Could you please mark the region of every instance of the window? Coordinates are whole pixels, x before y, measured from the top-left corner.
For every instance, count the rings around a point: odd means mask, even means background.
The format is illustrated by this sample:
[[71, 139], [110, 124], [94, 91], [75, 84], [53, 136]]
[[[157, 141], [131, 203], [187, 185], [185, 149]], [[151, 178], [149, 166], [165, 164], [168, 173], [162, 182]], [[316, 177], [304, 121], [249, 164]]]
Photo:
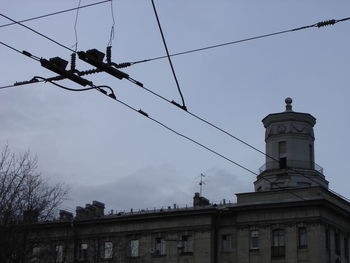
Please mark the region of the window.
[[62, 263], [63, 261], [63, 245], [57, 245], [55, 249], [56, 255], [56, 257], [55, 262], [58, 263]]
[[193, 252], [193, 240], [191, 235], [183, 235], [181, 239], [181, 243], [182, 253], [189, 253]]
[[282, 229], [277, 229], [272, 231], [272, 249], [271, 253], [272, 257], [284, 257], [285, 255], [285, 241], [284, 230]]
[[326, 249], [329, 250], [330, 250], [330, 232], [328, 228], [326, 228], [325, 231], [326, 246]]
[[307, 231], [306, 227], [300, 227], [298, 230], [298, 247], [301, 248], [306, 248], [307, 246]]
[[348, 236], [345, 236], [344, 239], [344, 246], [345, 262], [348, 263], [349, 263], [349, 240]]
[[280, 141], [278, 144], [279, 153], [279, 157], [286, 157], [286, 151], [287, 153], [286, 145], [286, 141]]
[[87, 255], [88, 245], [87, 243], [81, 243], [79, 249], [79, 259], [81, 260], [85, 260], [87, 259]]
[[161, 237], [159, 238], [155, 238], [154, 255], [165, 255], [166, 253], [166, 242], [163, 237], [162, 239]]
[[278, 143], [279, 162], [280, 168], [282, 169], [287, 167], [287, 148], [286, 141], [282, 141]]
[[310, 167], [312, 169], [314, 169], [314, 152], [312, 144], [309, 144], [309, 151]]
[[111, 259], [113, 256], [113, 243], [109, 241], [105, 242], [104, 241], [103, 254], [101, 255], [103, 259]]
[[35, 247], [33, 247], [32, 251], [32, 255], [35, 256], [39, 256], [41, 248], [37, 246]]
[[257, 230], [254, 230], [250, 231], [250, 249], [259, 249], [259, 231]]
[[32, 252], [32, 259], [34, 262], [39, 259], [41, 250], [41, 248], [37, 246], [35, 247], [33, 247]]
[[232, 250], [232, 235], [228, 234], [224, 234], [223, 236], [222, 234], [222, 251], [225, 252], [231, 252]]
[[334, 235], [336, 236], [334, 236], [335, 240], [335, 251], [337, 255], [340, 255], [341, 254], [340, 241], [340, 235], [339, 231], [335, 231]]
[[139, 255], [139, 240], [130, 240], [130, 256], [133, 257], [138, 257]]

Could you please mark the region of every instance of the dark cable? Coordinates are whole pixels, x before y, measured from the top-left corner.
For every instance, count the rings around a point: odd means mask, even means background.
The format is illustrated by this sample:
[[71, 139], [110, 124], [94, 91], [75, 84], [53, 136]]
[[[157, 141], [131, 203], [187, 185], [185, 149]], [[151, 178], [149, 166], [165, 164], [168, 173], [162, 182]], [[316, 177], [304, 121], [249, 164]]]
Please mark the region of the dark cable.
[[[278, 162], [278, 160], [270, 156], [251, 145], [244, 141], [231, 134], [215, 125], [196, 115], [192, 113], [185, 110], [187, 112], [192, 116], [198, 119], [223, 132], [233, 138], [237, 140], [255, 150], [261, 153], [271, 159]], [[130, 78], [128, 78], [128, 80], [134, 83], [143, 88], [149, 92], [166, 101], [177, 106], [179, 105], [173, 101], [171, 101], [149, 89], [145, 88], [142, 83], [139, 82]], [[310, 180], [314, 182], [319, 183], [318, 182], [304, 175], [297, 170], [296, 170], [292, 168], [287, 168]], [[26, 54], [25, 53], [25, 51], [22, 52], [2, 42], [0, 42], [2, 44], [22, 54]], [[71, 90], [74, 91], [80, 91], [92, 89], [97, 89], [100, 87], [108, 87], [106, 86], [100, 86], [98, 87], [94, 87], [86, 89], [76, 90]], [[9, 86], [0, 87], [0, 89], [12, 87], [21, 85], [22, 83], [19, 83]], [[116, 99], [112, 89], [110, 87], [110, 91], [111, 89], [113, 95], [108, 95], [110, 97], [114, 99]], [[143, 112], [137, 111], [141, 113], [147, 117], [149, 117], [148, 115]], [[59, 85], [50, 81], [48, 81], [59, 87], [62, 85]], [[24, 84], [29, 84], [34, 82], [26, 82], [28, 83], [23, 83]], [[107, 95], [106, 93], [99, 90], [106, 95]], [[254, 172], [252, 172], [256, 175], [259, 175]], [[49, 80], [45, 79], [43, 80], [47, 81]], [[27, 53], [31, 55], [28, 51]], [[181, 105], [180, 108], [182, 108]]]
[[39, 79], [43, 81], [44, 82], [50, 82], [50, 83], [59, 87], [66, 90], [71, 91], [77, 92], [86, 91], [98, 88], [94, 86], [88, 88], [76, 89], [72, 89], [56, 83], [53, 81], [49, 79], [44, 78], [39, 76], [34, 76], [34, 79]]
[[[282, 31], [266, 34], [239, 40], [214, 45], [195, 49], [190, 50], [172, 54], [169, 55], [170, 57], [182, 55], [206, 50], [225, 46], [258, 39], [272, 36], [287, 33], [293, 32], [309, 28], [315, 27], [320, 28], [318, 27], [329, 25], [333, 25], [339, 22], [343, 22], [349, 20], [350, 20], [350, 17], [349, 17], [337, 20], [330, 20], [325, 22], [321, 22], [311, 25]], [[160, 56], [147, 59], [146, 59], [133, 62], [129, 62], [131, 65], [141, 63], [148, 62], [161, 59], [167, 58], [169, 56]]]
[[151, 0], [153, 8], [158, 25], [162, 37], [163, 43], [167, 54], [166, 58], [167, 57], [172, 70], [173, 75], [177, 86], [177, 88], [181, 97], [182, 101], [182, 103], [183, 107], [187, 107], [185, 106], [185, 102], [181, 91], [180, 86], [178, 82], [174, 68], [171, 60], [170, 56], [165, 39], [161, 26], [157, 12], [154, 2], [154, 0]]
[[[86, 5], [82, 6], [81, 6], [78, 8], [73, 8], [56, 12], [48, 14], [35, 17], [18, 21], [20, 23], [26, 22], [38, 19], [44, 18], [55, 15], [60, 14], [67, 12], [73, 11], [79, 9], [80, 9], [97, 5], [111, 1], [112, 0], [104, 0], [106, 1], [102, 1]], [[11, 23], [0, 25], [0, 28], [9, 26], [17, 24], [16, 22], [13, 22]]]
[[74, 52], [74, 50], [64, 45], [49, 37], [31, 28], [16, 21], [1, 13], [0, 12], [0, 16], [1, 16], [17, 24], [22, 26], [31, 31], [41, 36], [58, 45], [72, 52]]
[[[116, 97], [112, 88], [108, 86], [104, 85], [96, 86], [93, 85], [89, 88], [76, 89], [72, 89], [56, 83], [50, 79], [48, 79], [38, 76], [36, 76], [32, 79], [39, 79], [45, 82], [49, 82], [52, 84], [65, 90], [76, 92], [79, 92], [86, 91], [94, 89], [102, 93], [107, 96], [116, 100]], [[109, 89], [111, 93], [112, 94], [107, 94], [107, 93], [103, 88]]]

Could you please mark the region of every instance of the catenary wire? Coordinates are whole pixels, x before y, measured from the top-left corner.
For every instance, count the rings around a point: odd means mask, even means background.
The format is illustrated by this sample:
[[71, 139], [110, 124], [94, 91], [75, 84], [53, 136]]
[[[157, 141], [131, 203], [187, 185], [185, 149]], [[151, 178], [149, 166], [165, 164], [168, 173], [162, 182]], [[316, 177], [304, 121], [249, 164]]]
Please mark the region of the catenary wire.
[[[221, 128], [216, 125], [193, 113], [186, 110], [184, 111], [186, 112], [192, 116], [206, 123], [211, 126], [228, 135], [234, 139], [257, 151], [262, 154], [274, 161], [279, 162], [278, 160], [271, 156], [265, 153], [253, 146], [243, 140], [242, 140], [230, 133]], [[147, 88], [146, 88], [142, 85], [137, 85], [143, 88], [147, 91], [160, 98], [172, 104], [177, 106], [175, 102], [175, 105], [173, 102]], [[288, 168], [291, 170], [304, 177], [313, 182], [318, 183], [318, 182], [307, 176], [292, 168]], [[3, 89], [21, 85], [21, 83], [17, 83], [17, 84], [0, 87], [0, 89]], [[22, 54], [23, 55], [24, 53], [2, 42], [1, 43], [17, 52]], [[130, 78], [128, 78], [128, 80], [135, 84], [139, 83], [141, 83]], [[23, 84], [29, 84], [34, 82], [27, 82]], [[27, 52], [25, 52], [29, 54], [31, 53]], [[184, 108], [179, 107], [182, 109]]]
[[[334, 19], [322, 22], [320, 22], [310, 25], [281, 31], [252, 37], [247, 38], [219, 44], [189, 50], [176, 53], [168, 55], [170, 56], [170, 57], [183, 55], [191, 53], [203, 51], [207, 50], [221, 47], [240, 43], [259, 39], [273, 36], [288, 33], [294, 32], [305, 29], [316, 27], [318, 28], [323, 27], [329, 25], [333, 25], [337, 23], [346, 21], [350, 20], [350, 17], [345, 18], [336, 20]], [[169, 56], [159, 56], [151, 58], [140, 60], [132, 62], [129, 62], [131, 65], [141, 63], [167, 58]]]
[[[279, 161], [274, 158], [270, 156], [269, 156], [251, 145], [240, 139], [227, 132], [213, 124], [196, 115], [192, 113], [189, 113], [193, 116], [205, 122], [215, 128], [219, 128], [219, 129], [237, 140], [238, 140], [248, 146], [270, 158], [273, 160], [277, 161]], [[302, 174], [298, 171], [294, 169], [290, 169], [297, 173], [312, 181], [317, 182], [312, 179]], [[5, 47], [6, 46], [22, 54], [24, 54], [18, 50], [13, 48], [8, 45], [5, 44]], [[161, 96], [157, 94], [158, 98], [159, 97], [173, 104], [173, 103]], [[6, 87], [1, 87], [4, 88], [8, 88], [11, 86], [4, 86]], [[154, 94], [156, 94], [157, 93], [151, 92]], [[149, 91], [151, 90], [147, 89], [145, 89]], [[3, 44], [5, 43], [0, 42]], [[254, 174], [258, 175], [255, 173], [254, 173]], [[264, 179], [266, 179], [265, 177]]]
[[56, 44], [74, 53], [74, 50], [66, 46], [51, 38], [31, 28], [17, 21], [16, 21], [9, 17], [1, 13], [0, 12], [0, 16], [1, 16], [23, 27], [24, 27], [29, 30], [39, 35]]
[[[279, 162], [277, 159], [263, 152], [250, 144], [228, 132], [214, 124], [195, 114], [189, 111], [184, 111], [196, 118], [215, 128], [229, 136], [234, 139], [255, 150], [269, 158], [274, 161]], [[176, 105], [171, 101], [162, 96], [143, 86], [139, 85], [141, 87], [147, 91], [158, 97], [171, 104]], [[292, 168], [288, 168], [291, 170], [304, 177], [313, 182], [318, 183], [317, 181], [299, 172], [299, 171]], [[20, 51], [2, 42], [0, 42], [0, 43], [13, 50], [23, 55], [23, 52]], [[11, 85], [0, 87], [0, 89], [11, 88], [9, 87], [19, 86], [20, 84], [19, 82], [16, 86], [16, 84], [11, 86]], [[127, 79], [133, 83], [138, 82], [130, 78], [131, 79]], [[26, 82], [28, 83], [23, 83], [25, 84], [29, 84], [33, 82]]]
[[[59, 11], [52, 13], [43, 15], [30, 18], [18, 21], [20, 23], [26, 22], [39, 19], [64, 13], [73, 11], [75, 10], [89, 7], [101, 4], [111, 1], [113, 0], [104, 0], [106, 1], [102, 1], [86, 5], [81, 6], [78, 8], [73, 8], [60, 11]], [[11, 23], [0, 25], [0, 29], [1, 28], [17, 24], [16, 22], [13, 22]]]
[[163, 43], [164, 46], [166, 51], [168, 60], [172, 71], [175, 82], [176, 82], [177, 88], [181, 98], [183, 107], [185, 107], [185, 103], [183, 95], [181, 91], [181, 89], [175, 72], [168, 49], [163, 32], [160, 22], [157, 12], [154, 2], [154, 0], [151, 0], [154, 12], [157, 22], [161, 35]]

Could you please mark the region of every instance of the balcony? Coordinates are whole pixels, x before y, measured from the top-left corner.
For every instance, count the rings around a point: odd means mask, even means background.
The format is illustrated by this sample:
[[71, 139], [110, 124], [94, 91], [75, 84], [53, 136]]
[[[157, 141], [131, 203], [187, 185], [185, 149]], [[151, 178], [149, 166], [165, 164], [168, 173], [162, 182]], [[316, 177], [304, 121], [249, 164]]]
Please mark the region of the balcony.
[[[323, 175], [323, 168], [317, 164], [313, 162], [302, 161], [294, 160], [289, 160], [288, 158], [287, 163], [287, 168], [285, 169], [303, 169], [314, 170], [318, 172]], [[276, 161], [272, 161], [266, 163], [259, 168], [259, 174], [263, 173], [263, 172], [271, 170], [280, 169], [280, 163]]]

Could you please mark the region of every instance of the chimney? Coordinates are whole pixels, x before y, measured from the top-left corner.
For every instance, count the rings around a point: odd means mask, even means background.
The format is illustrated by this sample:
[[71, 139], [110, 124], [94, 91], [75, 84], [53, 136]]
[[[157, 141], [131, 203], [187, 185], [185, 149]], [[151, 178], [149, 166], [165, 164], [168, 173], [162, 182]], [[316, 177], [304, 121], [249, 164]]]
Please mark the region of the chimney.
[[82, 207], [78, 206], [76, 208], [76, 218], [79, 219], [86, 218], [87, 214], [86, 210]]
[[96, 215], [96, 208], [91, 204], [87, 204], [85, 205], [86, 217], [95, 217]]
[[76, 207], [76, 217], [77, 219], [88, 218], [100, 217], [104, 216], [104, 211], [105, 207], [104, 203], [97, 201], [93, 201], [92, 204], [87, 204], [86, 203], [85, 208], [81, 207], [80, 206]]
[[93, 201], [92, 204], [93, 207], [95, 207], [95, 215], [99, 217], [104, 216], [104, 214], [105, 204], [101, 202], [97, 201]]
[[194, 207], [201, 206], [206, 206], [210, 204], [209, 200], [207, 198], [200, 196], [201, 195], [197, 192], [196, 192], [193, 198], [193, 205]]

